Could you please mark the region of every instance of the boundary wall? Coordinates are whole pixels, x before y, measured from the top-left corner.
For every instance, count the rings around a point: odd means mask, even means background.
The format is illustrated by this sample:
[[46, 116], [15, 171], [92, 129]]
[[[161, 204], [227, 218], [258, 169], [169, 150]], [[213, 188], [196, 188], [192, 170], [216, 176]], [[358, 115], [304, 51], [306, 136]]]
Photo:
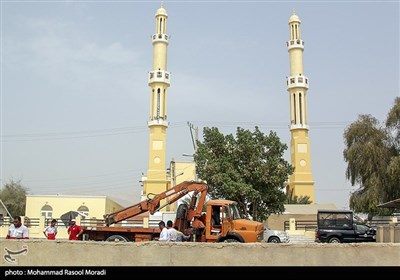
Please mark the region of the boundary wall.
[[0, 244], [2, 257], [0, 266], [86, 266], [94, 266], [98, 267], [105, 266], [400, 266], [400, 243], [361, 243], [339, 244], [294, 244], [248, 243], [233, 243], [159, 242], [155, 241], [145, 242], [111, 242], [51, 240], [11, 240], [1, 239]]

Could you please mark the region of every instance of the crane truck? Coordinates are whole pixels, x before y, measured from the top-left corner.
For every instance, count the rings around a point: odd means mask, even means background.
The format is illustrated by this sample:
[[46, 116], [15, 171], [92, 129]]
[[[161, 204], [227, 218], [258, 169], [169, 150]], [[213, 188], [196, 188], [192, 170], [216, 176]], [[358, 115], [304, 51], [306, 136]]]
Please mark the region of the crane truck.
[[[262, 223], [242, 218], [238, 206], [237, 202], [229, 200], [206, 200], [208, 186], [205, 182], [185, 181], [172, 188], [153, 197], [133, 205], [108, 214], [104, 215], [105, 226], [83, 226], [83, 234], [86, 240], [102, 241], [131, 241], [136, 242], [157, 240], [160, 233], [160, 228], [133, 227], [117, 226], [118, 223], [146, 212], [153, 214], [168, 205], [172, 204], [187, 194], [191, 194], [190, 205], [183, 203], [178, 206], [174, 225], [183, 233], [190, 236], [190, 241], [195, 242], [240, 242], [244, 243], [253, 242], [261, 242], [263, 239], [264, 227]], [[205, 214], [203, 211], [203, 204], [207, 204]], [[162, 201], [166, 203], [160, 205]]]

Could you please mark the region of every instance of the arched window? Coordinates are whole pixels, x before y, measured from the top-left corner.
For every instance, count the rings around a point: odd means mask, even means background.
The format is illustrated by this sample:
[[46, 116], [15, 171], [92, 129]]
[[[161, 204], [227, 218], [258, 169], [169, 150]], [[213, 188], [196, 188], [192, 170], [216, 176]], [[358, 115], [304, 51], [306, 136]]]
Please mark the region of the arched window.
[[160, 90], [158, 87], [157, 94], [157, 103], [156, 107], [157, 105], [156, 109], [157, 107], [156, 119], [158, 120], [160, 117], [160, 98], [161, 98], [160, 94]]
[[76, 210], [80, 213], [84, 215], [85, 216], [81, 218], [84, 218], [89, 216], [89, 208], [87, 206], [83, 205], [82, 205]]
[[48, 204], [44, 205], [41, 209], [41, 216], [44, 216], [46, 218], [52, 218], [52, 216], [53, 208], [49, 205]]
[[299, 111], [300, 115], [300, 124], [303, 124], [303, 112], [302, 108], [303, 110], [302, 105], [303, 107], [302, 93], [299, 93], [299, 107], [300, 113]]

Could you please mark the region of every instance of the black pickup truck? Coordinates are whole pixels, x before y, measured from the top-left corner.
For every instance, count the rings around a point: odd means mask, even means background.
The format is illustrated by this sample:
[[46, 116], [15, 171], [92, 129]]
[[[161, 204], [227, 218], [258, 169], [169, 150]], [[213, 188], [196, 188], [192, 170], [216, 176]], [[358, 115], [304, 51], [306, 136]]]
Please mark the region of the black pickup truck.
[[363, 242], [376, 242], [376, 229], [360, 223], [356, 219], [355, 221], [353, 211], [347, 210], [318, 210], [317, 217], [316, 242], [327, 243], [340, 243]]

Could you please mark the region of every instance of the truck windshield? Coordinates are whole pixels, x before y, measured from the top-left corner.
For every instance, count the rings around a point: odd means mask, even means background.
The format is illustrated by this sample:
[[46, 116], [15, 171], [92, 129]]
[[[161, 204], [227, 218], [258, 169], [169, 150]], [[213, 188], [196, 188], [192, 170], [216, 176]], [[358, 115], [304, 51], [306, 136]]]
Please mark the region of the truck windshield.
[[236, 204], [232, 204], [230, 205], [229, 206], [230, 212], [232, 216], [233, 221], [234, 220], [239, 219], [241, 219], [240, 211], [239, 210]]

